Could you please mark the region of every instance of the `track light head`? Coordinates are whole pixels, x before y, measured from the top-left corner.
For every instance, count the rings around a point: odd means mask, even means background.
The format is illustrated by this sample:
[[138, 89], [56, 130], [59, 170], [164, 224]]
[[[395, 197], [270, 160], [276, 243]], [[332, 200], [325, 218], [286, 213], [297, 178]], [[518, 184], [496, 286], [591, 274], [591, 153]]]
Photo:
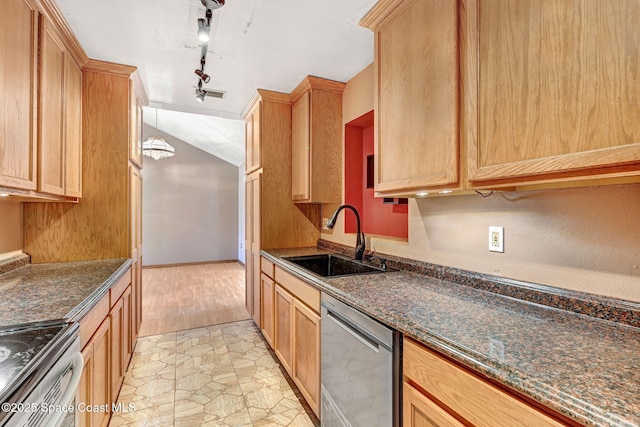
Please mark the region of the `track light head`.
[[210, 9], [214, 10], [224, 6], [225, 2], [225, 0], [201, 0], [202, 5], [208, 9]]
[[209, 75], [204, 73], [202, 70], [196, 68], [195, 73], [204, 83], [209, 83], [210, 79], [210, 77]]
[[197, 89], [196, 92], [196, 100], [201, 103], [204, 103], [205, 97], [207, 92], [206, 91], [206, 90], [201, 89]]
[[200, 41], [204, 42], [208, 42], [210, 38], [209, 31], [209, 27], [207, 24], [206, 20], [203, 18], [199, 18], [198, 21], [198, 37]]

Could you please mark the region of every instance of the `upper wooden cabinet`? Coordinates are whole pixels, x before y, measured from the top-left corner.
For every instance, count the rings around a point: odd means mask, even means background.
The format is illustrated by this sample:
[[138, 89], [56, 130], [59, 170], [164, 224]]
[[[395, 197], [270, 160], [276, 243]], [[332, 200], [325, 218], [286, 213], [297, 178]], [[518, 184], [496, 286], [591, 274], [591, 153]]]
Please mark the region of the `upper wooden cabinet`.
[[261, 100], [257, 100], [245, 116], [246, 128], [246, 138], [245, 142], [246, 146], [245, 155], [245, 173], [249, 174], [257, 170], [262, 167], [261, 154], [261, 120], [262, 102]]
[[342, 93], [346, 84], [311, 76], [307, 76], [291, 94], [292, 106], [292, 145], [291, 149], [292, 187], [292, 198], [294, 202], [319, 203], [339, 203], [342, 199]]
[[64, 114], [65, 166], [65, 195], [73, 197], [82, 197], [82, 72], [79, 66], [75, 62], [70, 55], [65, 55]]
[[587, 177], [600, 177], [631, 174], [638, 175], [640, 168], [640, 75], [636, 61], [640, 56], [640, 3], [634, 0], [607, 2], [576, 0], [556, 2], [493, 0], [467, 0], [464, 17], [468, 35], [464, 48], [468, 70], [465, 81], [468, 91], [466, 120], [469, 149], [469, 179], [477, 184], [499, 180], [510, 182], [562, 181]]
[[38, 13], [34, 2], [30, 0], [4, 0], [0, 17], [0, 50], [3, 64], [0, 76], [0, 107], [3, 116], [0, 122], [0, 185], [27, 190], [35, 190], [37, 186], [36, 177], [37, 157], [36, 153], [37, 111], [37, 75]]
[[64, 133], [65, 49], [64, 44], [49, 21], [42, 18], [40, 33], [40, 64], [39, 75], [40, 81], [38, 149], [38, 189], [42, 192], [59, 195], [64, 195], [65, 181], [65, 137]]
[[459, 159], [459, 133], [458, 35], [459, 31], [458, 6], [456, 1], [425, 0], [386, 1], [382, 0], [363, 18], [360, 24], [374, 30], [375, 60], [374, 68], [375, 144], [375, 192], [380, 195], [404, 194], [431, 188], [458, 188], [460, 182]]
[[7, 0], [3, 6], [3, 15], [0, 19], [0, 43], [3, 61], [8, 65], [0, 77], [4, 118], [0, 127], [0, 185], [7, 186], [6, 192], [23, 200], [75, 200], [82, 195], [82, 130], [81, 126], [82, 104], [82, 80], [81, 65], [86, 59], [86, 55], [79, 46], [53, 3], [47, 0], [36, 3], [29, 0]]
[[[130, 104], [129, 108], [130, 112], [129, 141], [130, 159], [133, 164], [141, 170], [143, 166], [142, 141], [143, 115], [143, 105], [144, 101], [140, 98], [139, 94], [143, 92], [137, 87], [142, 85], [137, 78], [131, 78], [130, 83], [129, 100]], [[134, 77], [138, 75], [135, 73]]]
[[360, 23], [375, 32], [375, 187], [377, 195], [415, 194], [421, 190], [468, 190], [486, 188], [530, 188], [632, 182], [640, 179], [640, 75], [629, 59], [640, 57], [640, 5], [637, 1], [596, 2], [585, 0], [540, 3], [532, 0], [464, 0], [444, 2], [433, 0], [380, 0]]

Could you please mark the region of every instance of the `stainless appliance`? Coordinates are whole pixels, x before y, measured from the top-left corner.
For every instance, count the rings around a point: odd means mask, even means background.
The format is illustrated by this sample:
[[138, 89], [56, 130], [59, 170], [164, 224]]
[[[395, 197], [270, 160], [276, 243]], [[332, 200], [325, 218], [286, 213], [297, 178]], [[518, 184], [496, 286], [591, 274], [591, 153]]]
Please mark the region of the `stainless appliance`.
[[2, 403], [0, 414], [0, 426], [20, 427], [25, 426], [31, 427], [44, 426], [51, 427], [76, 425], [75, 399], [84, 363], [81, 352], [77, 324], [67, 324], [59, 321], [5, 327], [0, 333], [0, 399]]
[[321, 321], [321, 417], [323, 426], [332, 427], [400, 427], [401, 379], [401, 334], [328, 295], [323, 293], [321, 303], [322, 314]]

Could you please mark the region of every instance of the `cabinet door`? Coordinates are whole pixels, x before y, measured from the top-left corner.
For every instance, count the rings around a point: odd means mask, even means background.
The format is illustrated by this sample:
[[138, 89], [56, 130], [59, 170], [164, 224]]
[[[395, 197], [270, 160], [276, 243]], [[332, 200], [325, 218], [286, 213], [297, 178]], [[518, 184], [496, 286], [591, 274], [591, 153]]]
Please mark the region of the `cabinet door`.
[[245, 183], [245, 306], [249, 314], [253, 316], [253, 275], [254, 271], [253, 266], [253, 254], [252, 250], [253, 234], [253, 218], [254, 214], [253, 201], [253, 189], [252, 178], [248, 176]]
[[466, 102], [469, 145], [469, 179], [475, 182], [497, 180], [522, 182], [560, 181], [616, 172], [638, 175], [640, 164], [640, 78], [637, 66], [631, 66], [629, 60], [640, 56], [640, 4], [635, 0], [621, 0], [610, 2], [575, 0], [556, 2], [493, 0], [467, 0], [466, 19], [469, 37], [464, 48], [467, 53], [465, 60], [468, 71], [466, 85], [469, 89]]
[[129, 93], [130, 113], [129, 138], [129, 157], [133, 164], [142, 170], [142, 163], [143, 159], [142, 150], [142, 139], [143, 113], [142, 104], [135, 91], [135, 85], [132, 79], [129, 83], [130, 89]]
[[451, 415], [413, 387], [405, 382], [403, 385], [403, 427], [463, 427], [464, 425]]
[[[91, 404], [98, 405], [103, 405], [112, 401], [111, 386], [110, 377], [111, 379], [111, 327], [109, 318], [106, 318], [97, 331], [92, 339], [93, 347], [93, 362], [92, 366], [93, 372], [93, 382], [91, 386]], [[110, 412], [94, 412], [90, 415], [92, 419], [91, 426], [100, 427], [105, 427], [109, 424]]]
[[82, 197], [82, 71], [70, 55], [65, 55], [65, 78], [64, 93], [65, 97], [64, 112], [64, 121], [65, 167], [65, 195], [72, 197]]
[[123, 301], [121, 297], [114, 305], [111, 310], [109, 316], [111, 323], [111, 346], [110, 350], [111, 370], [110, 382], [111, 392], [111, 396], [116, 397], [118, 394], [123, 378], [122, 372], [123, 348], [123, 332], [124, 318]]
[[58, 195], [64, 195], [65, 175], [65, 155], [63, 122], [64, 106], [64, 88], [65, 48], [61, 40], [47, 20], [42, 18], [40, 36], [40, 74], [39, 127], [38, 174], [39, 190], [43, 192]]
[[261, 268], [260, 264], [261, 234], [261, 197], [262, 191], [261, 187], [262, 181], [262, 174], [258, 173], [252, 181], [252, 219], [251, 223], [252, 229], [252, 240], [251, 244], [253, 272], [252, 273], [252, 310], [253, 318], [258, 327], [260, 327], [260, 282]]
[[273, 339], [274, 335], [274, 281], [262, 272], [261, 277], [261, 285], [260, 289], [261, 295], [261, 329], [264, 337], [271, 347], [274, 348], [274, 343]]
[[320, 316], [295, 298], [293, 304], [293, 372], [292, 376], [298, 387], [315, 414], [319, 416], [320, 388]]
[[248, 174], [255, 171], [262, 166], [261, 155], [261, 123], [262, 101], [258, 101], [246, 118], [246, 144], [245, 173]]
[[310, 102], [311, 96], [309, 92], [306, 92], [293, 104], [292, 109], [292, 199], [295, 201], [305, 201], [310, 199], [310, 146], [311, 142], [310, 135]]
[[293, 349], [292, 344], [292, 323], [293, 297], [285, 290], [276, 284], [274, 294], [275, 331], [274, 332], [274, 350], [282, 364], [288, 373], [292, 374]]
[[260, 271], [261, 227], [261, 173], [256, 173], [246, 177], [245, 188], [245, 218], [246, 222], [245, 233], [245, 275], [246, 287], [245, 304], [248, 312], [253, 318], [256, 324], [260, 327]]
[[122, 326], [122, 361], [120, 374], [124, 378], [128, 365], [133, 353], [133, 330], [134, 326], [132, 312], [133, 311], [132, 306], [133, 301], [132, 294], [132, 289], [130, 285], [125, 291], [122, 297], [123, 305], [123, 313], [122, 317], [123, 321]]
[[0, 107], [3, 117], [0, 121], [0, 185], [29, 190], [36, 190], [36, 143], [37, 123], [36, 119], [37, 89], [37, 67], [38, 13], [34, 2], [30, 0], [11, 0], [3, 2], [3, 9], [0, 15], [0, 51], [4, 58], [10, 59], [11, 63], [2, 66], [2, 73], [0, 73]]
[[375, 32], [375, 111], [375, 191], [382, 193], [417, 190], [433, 187], [458, 187], [459, 177], [458, 50], [458, 24], [457, 1], [422, 0], [402, 2], [401, 12], [396, 10]]
[[[82, 351], [84, 362], [83, 370], [79, 386], [78, 387], [77, 403], [84, 403], [88, 405], [92, 404], [93, 400], [93, 393], [92, 389], [94, 385], [93, 352], [93, 342], [89, 342]], [[88, 427], [92, 426], [91, 420], [92, 414], [86, 411], [79, 414], [79, 419], [80, 425]]]
[[142, 320], [142, 291], [143, 287], [142, 280], [142, 258], [140, 254], [138, 254], [136, 263], [133, 266], [132, 275], [133, 313], [134, 331], [132, 339], [132, 352], [135, 347], [141, 328]]

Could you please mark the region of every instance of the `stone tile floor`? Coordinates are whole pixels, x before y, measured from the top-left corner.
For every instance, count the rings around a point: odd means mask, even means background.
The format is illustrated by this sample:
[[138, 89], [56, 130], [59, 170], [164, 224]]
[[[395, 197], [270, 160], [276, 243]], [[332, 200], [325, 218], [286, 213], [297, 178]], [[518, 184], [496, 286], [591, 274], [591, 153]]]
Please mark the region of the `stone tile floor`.
[[134, 411], [113, 414], [109, 427], [126, 426], [190, 427], [205, 426], [318, 426], [318, 422], [270, 350], [251, 320], [140, 338], [138, 342], [118, 399], [126, 407], [132, 403]]

